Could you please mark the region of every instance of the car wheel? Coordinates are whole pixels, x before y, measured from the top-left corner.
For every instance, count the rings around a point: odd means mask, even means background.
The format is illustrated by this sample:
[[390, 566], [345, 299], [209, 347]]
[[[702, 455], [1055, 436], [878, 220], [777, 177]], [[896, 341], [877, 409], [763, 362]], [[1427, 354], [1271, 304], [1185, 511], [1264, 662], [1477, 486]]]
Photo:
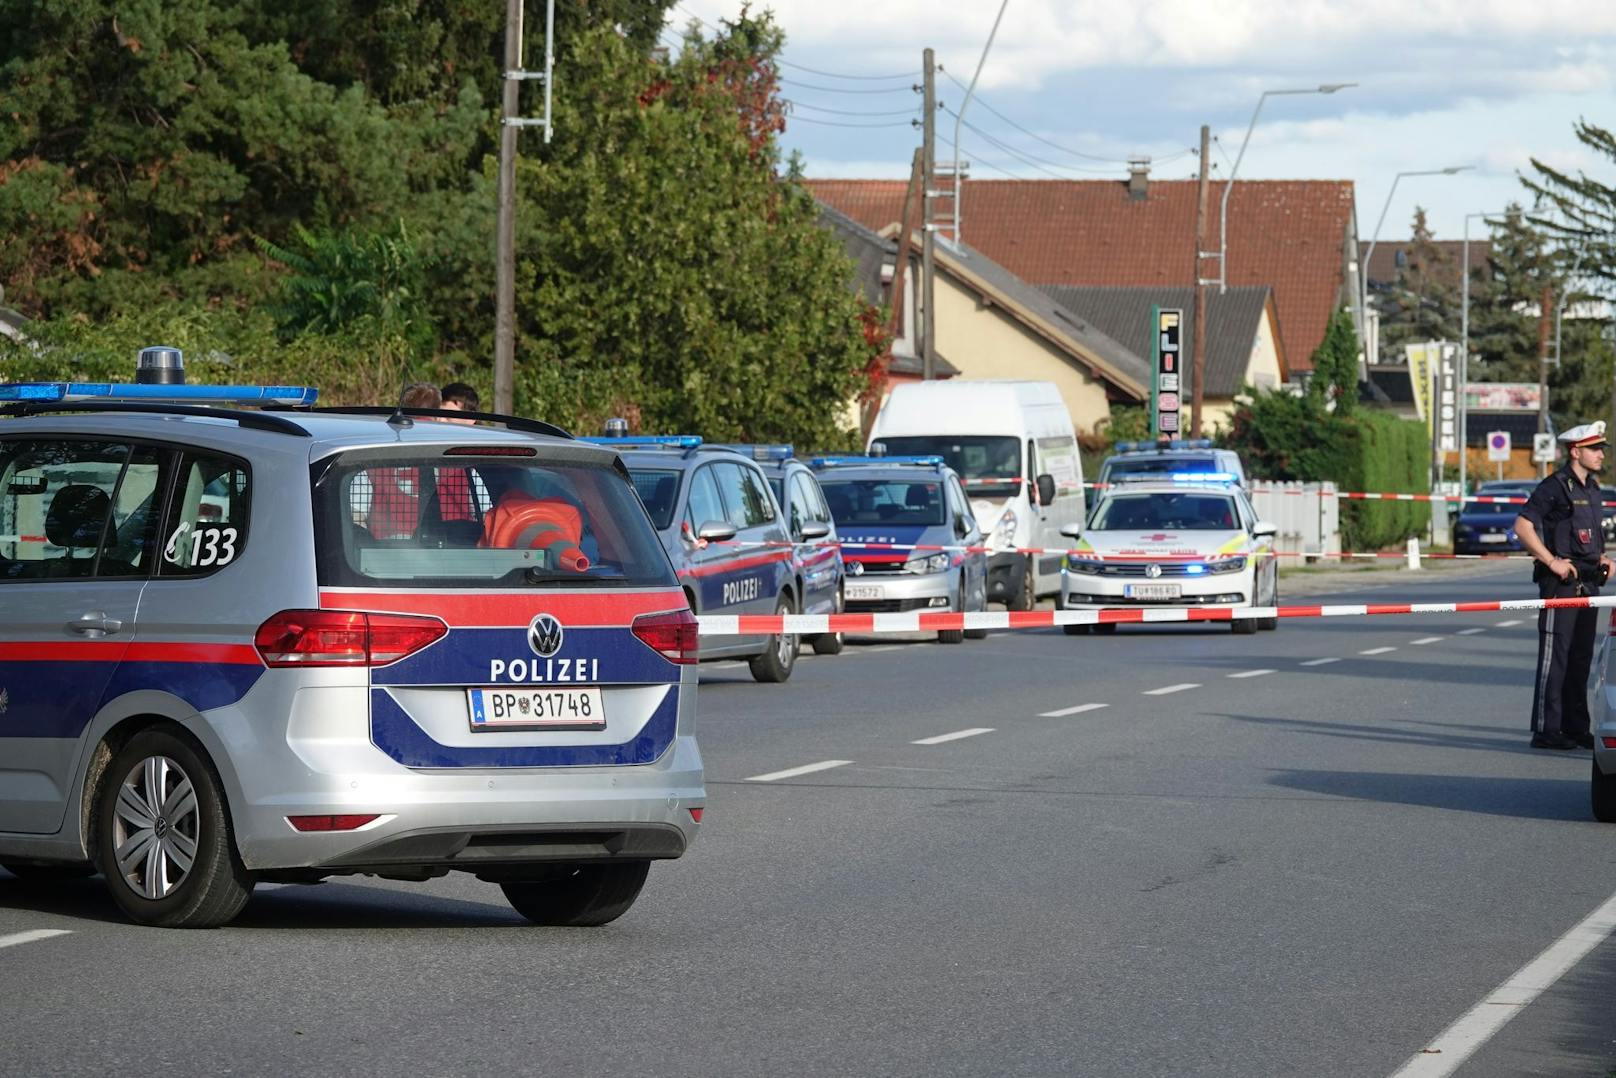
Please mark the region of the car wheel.
[[[1259, 630], [1272, 631], [1277, 630], [1280, 618], [1276, 615], [1272, 617], [1257, 619]], [[1270, 601], [1268, 605], [1276, 607], [1279, 605], [1279, 597], [1278, 578], [1276, 569]]]
[[[988, 628], [965, 629], [964, 634], [966, 639], [976, 640], [987, 639], [989, 632]], [[980, 600], [975, 606], [973, 612], [987, 612], [986, 586], [985, 579], [982, 587]]]
[[1602, 772], [1597, 757], [1592, 761], [1591, 796], [1591, 804], [1592, 812], [1596, 820], [1606, 823], [1616, 823], [1616, 775], [1607, 775]]
[[[750, 660], [749, 667], [755, 681], [766, 683], [782, 683], [789, 679], [797, 657], [800, 641], [797, 634], [781, 632], [770, 636], [764, 652]], [[777, 602], [775, 616], [788, 616], [794, 612], [789, 596], [782, 595]]]
[[1021, 586], [1007, 604], [1007, 609], [1018, 611], [1030, 611], [1036, 604], [1034, 570], [1030, 554], [1022, 576]]
[[[832, 656], [840, 654], [844, 648], [844, 634], [840, 631], [816, 635], [812, 641], [812, 647], [815, 654], [822, 656]], [[838, 589], [834, 610], [837, 615], [845, 611], [845, 602], [842, 591]]]
[[94, 844], [100, 869], [118, 905], [137, 923], [174, 928], [207, 928], [226, 924], [245, 907], [254, 885], [236, 850], [221, 785], [210, 763], [184, 739], [170, 731], [154, 727], [137, 734], [111, 760], [97, 798]]
[[606, 924], [623, 915], [633, 904], [647, 879], [650, 861], [640, 860], [557, 866], [559, 870], [547, 878], [501, 883], [502, 891], [513, 908], [532, 923], [545, 926], [592, 927]]
[[1091, 626], [1092, 632], [1097, 635], [1111, 635], [1116, 633], [1118, 628], [1118, 624], [1114, 622], [1096, 623]]
[[31, 882], [55, 882], [86, 878], [94, 875], [96, 871], [94, 865], [62, 863], [0, 862], [0, 867], [20, 880]]

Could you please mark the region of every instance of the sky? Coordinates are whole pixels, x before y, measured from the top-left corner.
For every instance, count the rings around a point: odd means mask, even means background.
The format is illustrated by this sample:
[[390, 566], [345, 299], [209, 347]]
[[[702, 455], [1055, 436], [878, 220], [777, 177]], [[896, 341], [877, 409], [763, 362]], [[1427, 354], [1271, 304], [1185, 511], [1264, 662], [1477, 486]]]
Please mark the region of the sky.
[[[754, 0], [753, 9], [770, 9], [788, 37], [781, 59], [782, 94], [792, 102], [782, 145], [802, 155], [808, 177], [906, 178], [921, 133], [915, 127], [923, 48], [935, 49], [939, 74], [938, 159], [952, 160], [955, 128], [972, 178], [1126, 178], [1129, 157], [1149, 155], [1153, 178], [1190, 178], [1197, 171], [1199, 127], [1211, 125], [1214, 179], [1229, 175], [1260, 99], [1263, 105], [1236, 179], [1350, 179], [1356, 186], [1359, 234], [1369, 240], [1385, 207], [1381, 241], [1408, 237], [1416, 205], [1424, 207], [1437, 239], [1460, 239], [1468, 214], [1490, 213], [1531, 197], [1518, 176], [1532, 173], [1531, 158], [1616, 184], [1616, 164], [1581, 145], [1573, 130], [1578, 119], [1616, 129], [1616, 0], [1009, 0], [963, 121], [957, 116], [999, 10], [1000, 0]], [[740, 11], [740, 0], [677, 0], [667, 40], [693, 18], [709, 28]], [[1331, 83], [1356, 83], [1331, 94], [1261, 95]], [[1470, 165], [1455, 175], [1396, 177], [1398, 173]], [[1469, 221], [1472, 237], [1486, 230], [1480, 218]]]

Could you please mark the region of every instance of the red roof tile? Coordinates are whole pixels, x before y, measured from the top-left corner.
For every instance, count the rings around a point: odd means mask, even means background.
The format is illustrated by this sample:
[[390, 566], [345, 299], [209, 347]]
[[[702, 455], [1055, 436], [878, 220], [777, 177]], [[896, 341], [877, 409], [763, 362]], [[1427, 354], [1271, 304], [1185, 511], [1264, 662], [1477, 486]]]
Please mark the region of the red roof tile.
[[[965, 241], [1030, 284], [1097, 287], [1192, 286], [1196, 181], [1150, 181], [1146, 199], [1131, 200], [1125, 181], [966, 180], [962, 201]], [[1230, 197], [1229, 284], [1271, 286], [1291, 370], [1310, 370], [1312, 354], [1322, 340], [1329, 318], [1342, 300], [1345, 240], [1353, 230], [1353, 187], [1351, 181], [1241, 181], [1236, 182]], [[817, 198], [877, 231], [899, 221], [906, 184], [903, 180], [808, 180], [805, 185]], [[1209, 234], [1215, 247], [1223, 182], [1211, 183]], [[1210, 273], [1216, 262], [1209, 260], [1203, 266]]]

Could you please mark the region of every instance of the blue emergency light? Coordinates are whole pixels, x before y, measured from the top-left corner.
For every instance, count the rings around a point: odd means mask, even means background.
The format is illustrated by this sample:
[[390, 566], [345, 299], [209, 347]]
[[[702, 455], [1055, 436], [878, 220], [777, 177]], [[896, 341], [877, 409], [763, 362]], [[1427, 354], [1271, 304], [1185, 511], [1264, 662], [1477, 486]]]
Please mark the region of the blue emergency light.
[[317, 388], [302, 386], [277, 386], [98, 383], [33, 382], [0, 384], [0, 403], [59, 403], [130, 402], [199, 405], [285, 406], [296, 407], [312, 406], [318, 398]]
[[623, 448], [675, 448], [688, 449], [697, 447], [703, 444], [702, 437], [695, 435], [646, 435], [644, 436], [583, 436], [576, 440], [593, 444]]
[[810, 466], [816, 469], [839, 467], [858, 467], [895, 465], [940, 468], [946, 463], [942, 456], [834, 456], [815, 458], [810, 461]]
[[1176, 472], [1171, 474], [1172, 481], [1187, 483], [1223, 483], [1232, 484], [1238, 482], [1238, 477], [1232, 473], [1207, 471], [1203, 472], [1195, 472]]
[[1149, 452], [1167, 450], [1196, 450], [1213, 448], [1212, 439], [1176, 439], [1153, 442], [1149, 441], [1129, 441], [1116, 443], [1112, 448], [1115, 453]]
[[794, 446], [790, 444], [754, 444], [733, 443], [716, 445], [717, 448], [729, 449], [747, 455], [758, 461], [784, 461], [795, 457]]

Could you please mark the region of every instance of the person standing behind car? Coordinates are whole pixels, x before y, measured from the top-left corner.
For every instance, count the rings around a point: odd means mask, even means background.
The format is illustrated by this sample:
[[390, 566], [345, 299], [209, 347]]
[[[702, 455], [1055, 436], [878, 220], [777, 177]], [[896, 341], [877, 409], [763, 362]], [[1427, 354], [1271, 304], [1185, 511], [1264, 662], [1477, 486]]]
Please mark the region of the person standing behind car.
[[[1558, 439], [1568, 447], [1568, 461], [1535, 488], [1515, 523], [1515, 532], [1534, 560], [1533, 577], [1543, 599], [1596, 595], [1616, 564], [1604, 553], [1601, 492], [1597, 479], [1609, 447], [1603, 420], [1570, 429]], [[1597, 612], [1590, 608], [1543, 609], [1539, 613], [1539, 648], [1531, 719], [1532, 747], [1560, 750], [1594, 747], [1586, 691], [1597, 626]]]
[[[464, 411], [473, 412], [480, 411], [480, 399], [475, 389], [466, 383], [455, 382], [444, 385], [441, 389], [442, 407], [446, 410]], [[470, 424], [474, 420], [452, 420], [451, 422]]]

